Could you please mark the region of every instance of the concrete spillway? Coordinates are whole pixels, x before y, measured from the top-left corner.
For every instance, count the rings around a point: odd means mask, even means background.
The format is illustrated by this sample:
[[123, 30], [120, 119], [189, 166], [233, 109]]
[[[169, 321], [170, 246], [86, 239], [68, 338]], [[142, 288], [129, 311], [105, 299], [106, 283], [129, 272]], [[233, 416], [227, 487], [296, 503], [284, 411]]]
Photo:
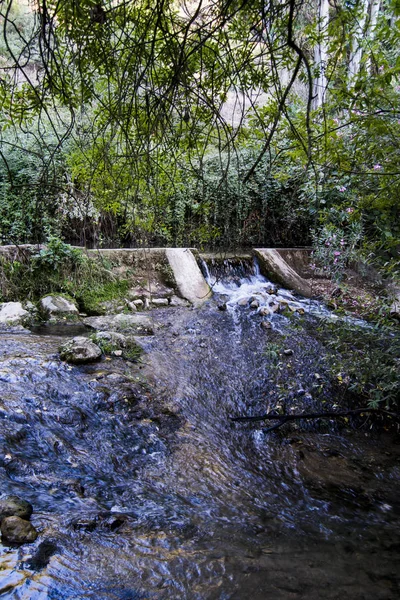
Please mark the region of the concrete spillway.
[[286, 262], [277, 249], [265, 248], [267, 249], [254, 249], [254, 254], [260, 261], [262, 270], [273, 280], [290, 289], [294, 289], [295, 290], [304, 296], [309, 297], [312, 295], [311, 285], [303, 278]]
[[205, 302], [211, 295], [211, 291], [200, 270], [195, 258], [190, 249], [186, 248], [166, 248], [166, 256], [172, 271], [181, 296], [192, 302], [194, 306], [199, 306]]

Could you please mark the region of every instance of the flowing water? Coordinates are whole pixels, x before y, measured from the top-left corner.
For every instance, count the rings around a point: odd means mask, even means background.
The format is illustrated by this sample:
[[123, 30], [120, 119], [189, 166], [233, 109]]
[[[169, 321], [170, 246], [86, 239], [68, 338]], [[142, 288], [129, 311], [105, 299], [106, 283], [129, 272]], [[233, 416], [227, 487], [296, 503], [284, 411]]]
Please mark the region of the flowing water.
[[[277, 410], [319, 409], [335, 405], [335, 391], [329, 385], [324, 347], [313, 333], [313, 308], [321, 314], [327, 309], [278, 289], [274, 294], [304, 308], [293, 320], [278, 314], [260, 315], [270, 285], [253, 268], [242, 271], [208, 273], [217, 296], [201, 309], [161, 309], [153, 313], [157, 326], [155, 335], [141, 340], [147, 354], [137, 366], [118, 358], [83, 367], [71, 367], [58, 360], [57, 349], [66, 330], [0, 336], [0, 466], [1, 492], [17, 494], [31, 501], [35, 510], [31, 520], [41, 533], [36, 543], [18, 548], [0, 546], [0, 597], [22, 599], [120, 600], [147, 599], [306, 599], [334, 598], [395, 600], [399, 597], [400, 451], [393, 436], [369, 433], [368, 427], [343, 429], [333, 422], [293, 424], [265, 434], [262, 425], [233, 424], [228, 417]], [[244, 297], [259, 299], [259, 308], [237, 305]], [[278, 345], [292, 351], [277, 360]], [[271, 330], [259, 326], [266, 317], [271, 323]]]

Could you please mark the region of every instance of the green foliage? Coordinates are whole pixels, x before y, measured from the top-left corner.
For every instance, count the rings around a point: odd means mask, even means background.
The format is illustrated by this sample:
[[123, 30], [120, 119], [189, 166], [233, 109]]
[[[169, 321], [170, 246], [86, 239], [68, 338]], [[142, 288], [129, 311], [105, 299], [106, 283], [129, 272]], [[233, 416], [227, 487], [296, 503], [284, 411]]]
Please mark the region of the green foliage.
[[315, 270], [318, 266], [323, 275], [331, 277], [336, 283], [340, 283], [345, 275], [345, 270], [354, 262], [360, 259], [357, 249], [360, 245], [362, 238], [362, 227], [360, 222], [348, 220], [349, 214], [344, 211], [339, 211], [335, 209], [331, 209], [322, 227], [314, 236], [314, 248], [313, 257], [316, 262], [312, 265]]
[[109, 300], [123, 296], [129, 286], [125, 280], [118, 280], [109, 270], [109, 266], [99, 259], [93, 258], [84, 253], [80, 249], [74, 248], [54, 236], [50, 236], [47, 246], [31, 257], [27, 255], [23, 261], [8, 261], [3, 259], [0, 265], [0, 273], [1, 297], [3, 301], [27, 299], [35, 301], [48, 294], [53, 293], [65, 294], [77, 301], [82, 309], [97, 315], [96, 309], [101, 301]]
[[344, 394], [350, 392], [363, 401], [367, 401], [369, 406], [374, 408], [379, 407], [399, 411], [399, 390], [398, 383], [400, 379], [400, 339], [399, 332], [395, 329], [375, 327], [357, 327], [353, 324], [342, 322], [329, 323], [325, 321], [319, 328], [319, 332], [328, 351], [328, 359], [333, 380]]
[[99, 281], [94, 281], [93, 278], [91, 280], [82, 282], [82, 284], [75, 292], [75, 297], [77, 300], [82, 311], [90, 315], [104, 314], [104, 310], [101, 305], [103, 302], [107, 302], [123, 298], [129, 288], [129, 282], [125, 280], [107, 281], [103, 282]]

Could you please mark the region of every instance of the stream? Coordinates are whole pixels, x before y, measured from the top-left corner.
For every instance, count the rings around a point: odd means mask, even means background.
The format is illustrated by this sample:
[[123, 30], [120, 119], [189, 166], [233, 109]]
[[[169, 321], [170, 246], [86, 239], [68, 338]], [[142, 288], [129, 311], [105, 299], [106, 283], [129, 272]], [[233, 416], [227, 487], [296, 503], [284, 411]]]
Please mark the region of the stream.
[[[367, 427], [342, 426], [334, 421], [291, 423], [272, 433], [263, 433], [263, 424], [231, 423], [230, 417], [275, 410], [328, 409], [335, 405], [335, 389], [330, 385], [324, 347], [312, 332], [315, 323], [329, 311], [318, 303], [295, 297], [283, 289], [277, 294], [303, 309], [292, 318], [278, 314], [260, 315], [271, 285], [254, 270], [213, 270], [209, 264], [207, 274], [215, 296], [200, 309], [168, 308], [153, 310], [156, 334], [140, 339], [146, 353], [137, 365], [115, 357], [78, 368], [59, 361], [57, 350], [64, 337], [80, 334], [80, 328], [43, 328], [31, 334], [0, 334], [0, 493], [16, 494], [30, 501], [35, 509], [31, 521], [41, 534], [34, 544], [17, 547], [0, 546], [0, 597], [23, 600], [134, 600], [139, 599], [186, 600], [270, 600], [309, 599], [394, 600], [400, 597], [400, 447], [393, 433], [377, 433]], [[258, 310], [238, 303], [246, 297], [259, 299]], [[289, 351], [278, 363], [277, 346]], [[259, 325], [266, 317], [272, 325], [268, 331]]]

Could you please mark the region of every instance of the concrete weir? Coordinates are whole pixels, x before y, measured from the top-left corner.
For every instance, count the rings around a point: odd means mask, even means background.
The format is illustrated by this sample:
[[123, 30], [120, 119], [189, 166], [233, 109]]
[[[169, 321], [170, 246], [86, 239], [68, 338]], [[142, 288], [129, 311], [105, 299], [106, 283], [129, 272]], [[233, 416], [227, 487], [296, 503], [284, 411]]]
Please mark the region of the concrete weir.
[[252, 250], [259, 261], [261, 270], [267, 277], [283, 286], [296, 291], [306, 297], [312, 297], [312, 290], [310, 284], [293, 269], [284, 258], [284, 250], [269, 248], [260, 248]]
[[202, 274], [194, 256], [189, 248], [166, 248], [166, 256], [175, 278], [181, 296], [192, 302], [194, 306], [199, 306], [211, 297], [211, 291]]

